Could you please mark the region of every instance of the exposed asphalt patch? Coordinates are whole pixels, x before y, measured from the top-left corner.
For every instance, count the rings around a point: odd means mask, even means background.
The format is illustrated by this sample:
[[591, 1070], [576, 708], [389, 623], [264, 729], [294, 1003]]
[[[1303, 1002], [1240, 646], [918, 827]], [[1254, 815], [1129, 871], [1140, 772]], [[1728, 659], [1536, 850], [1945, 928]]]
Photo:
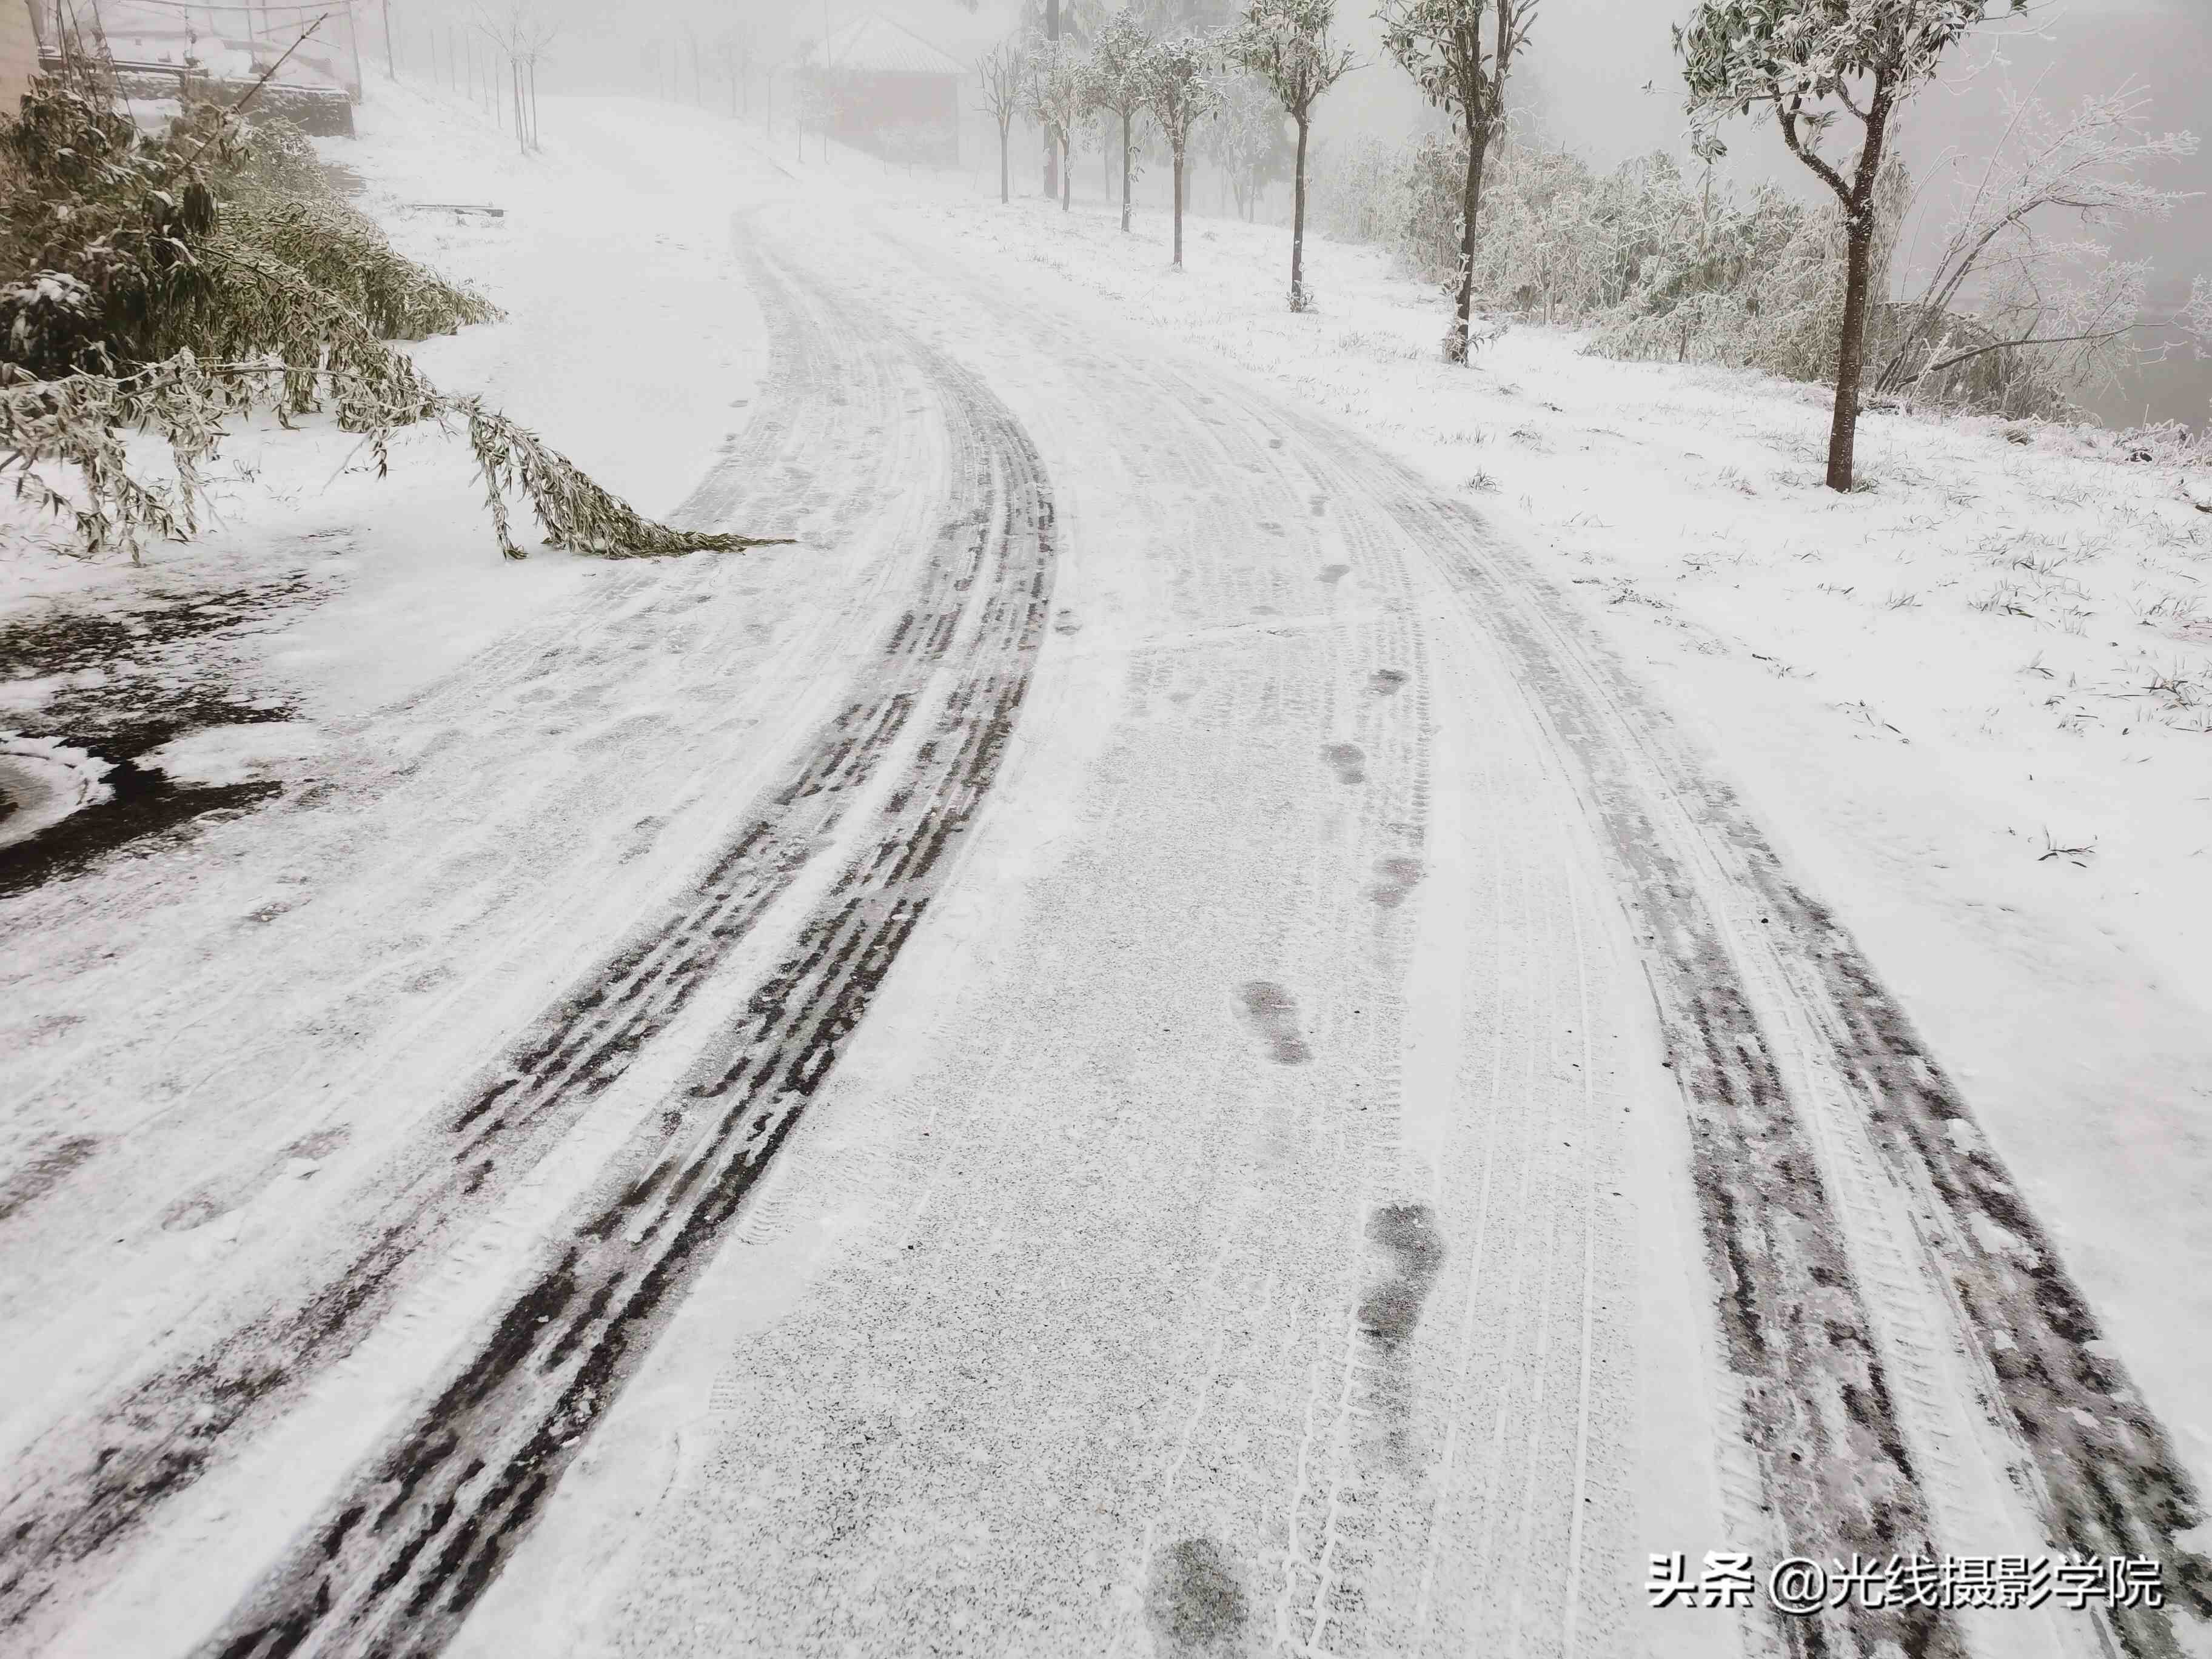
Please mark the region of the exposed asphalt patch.
[[296, 712], [283, 700], [248, 696], [237, 684], [237, 637], [316, 596], [317, 584], [295, 574], [231, 589], [199, 591], [179, 597], [145, 596], [127, 608], [61, 605], [0, 624], [0, 690], [46, 682], [41, 700], [27, 712], [0, 716], [9, 728], [31, 737], [56, 738], [106, 763], [106, 799], [86, 805], [27, 839], [0, 848], [0, 897], [80, 872], [123, 848], [167, 837], [210, 815], [245, 811], [281, 791], [269, 781], [209, 786], [180, 784], [138, 759], [179, 737], [210, 727], [283, 721]]
[[48, 1194], [95, 1152], [101, 1144], [100, 1137], [76, 1134], [46, 1145], [35, 1155], [0, 1180], [0, 1222], [4, 1222]]
[[[0, 848], [0, 897], [84, 871], [108, 854], [139, 842], [179, 830], [210, 815], [242, 811], [280, 792], [281, 785], [264, 781], [216, 786], [179, 786], [158, 771], [143, 769], [128, 760], [118, 760], [105, 781], [112, 793], [110, 800], [82, 809], [18, 844]], [[187, 726], [169, 732], [172, 737], [196, 728]], [[156, 748], [166, 736], [140, 750]]]

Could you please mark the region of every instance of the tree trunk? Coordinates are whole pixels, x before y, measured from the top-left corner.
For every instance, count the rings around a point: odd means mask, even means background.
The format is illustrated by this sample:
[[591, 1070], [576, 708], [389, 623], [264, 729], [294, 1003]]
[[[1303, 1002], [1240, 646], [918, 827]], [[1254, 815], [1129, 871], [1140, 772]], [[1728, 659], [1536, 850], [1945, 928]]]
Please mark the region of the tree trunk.
[[1001, 147], [1001, 201], [1004, 205], [1010, 201], [1010, 135], [1008, 126], [1003, 122], [1000, 126]]
[[1865, 352], [1865, 333], [1871, 305], [1872, 253], [1875, 238], [1875, 190], [1886, 148], [1887, 123], [1894, 102], [1891, 88], [1878, 78], [1868, 112], [1867, 131], [1847, 211], [1847, 262], [1845, 301], [1838, 350], [1837, 380], [1826, 483], [1832, 490], [1847, 494], [1854, 489], [1856, 432]]
[[1873, 234], [1869, 210], [1854, 216], [1847, 238], [1847, 280], [1826, 482], [1830, 489], [1848, 494], [1854, 487], [1855, 442], [1869, 306]]
[[1129, 232], [1131, 226], [1130, 186], [1131, 183], [1131, 117], [1124, 112], [1121, 122], [1121, 230], [1125, 234]]
[[[1062, 193], [1060, 174], [1064, 170], [1063, 159], [1055, 145], [1053, 135], [1048, 128], [1044, 131], [1044, 188], [1047, 199]], [[1060, 38], [1060, 0], [1046, 0], [1046, 37], [1048, 42], [1057, 42]]]
[[1174, 157], [1173, 179], [1173, 266], [1181, 270], [1183, 264], [1183, 216], [1185, 190], [1185, 168], [1182, 147], [1176, 146]]
[[1291, 309], [1299, 313], [1306, 309], [1306, 300], [1303, 281], [1303, 240], [1306, 200], [1306, 166], [1310, 120], [1302, 117], [1297, 122], [1291, 262]]
[[1063, 136], [1060, 146], [1060, 202], [1064, 213], [1069, 212], [1072, 196], [1072, 152], [1068, 139]]
[[1471, 321], [1473, 270], [1483, 172], [1489, 132], [1486, 123], [1470, 133], [1468, 166], [1463, 185], [1462, 263], [1455, 319], [1445, 352], [1449, 362], [1468, 362]]

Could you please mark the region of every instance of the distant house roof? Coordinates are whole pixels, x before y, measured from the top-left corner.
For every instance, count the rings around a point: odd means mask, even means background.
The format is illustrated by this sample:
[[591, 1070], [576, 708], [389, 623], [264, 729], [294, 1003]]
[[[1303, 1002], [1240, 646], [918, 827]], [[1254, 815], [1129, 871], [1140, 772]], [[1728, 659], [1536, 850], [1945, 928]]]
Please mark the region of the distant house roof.
[[827, 46], [827, 62], [836, 70], [859, 73], [966, 77], [969, 68], [897, 23], [876, 14], [867, 14], [833, 34]]

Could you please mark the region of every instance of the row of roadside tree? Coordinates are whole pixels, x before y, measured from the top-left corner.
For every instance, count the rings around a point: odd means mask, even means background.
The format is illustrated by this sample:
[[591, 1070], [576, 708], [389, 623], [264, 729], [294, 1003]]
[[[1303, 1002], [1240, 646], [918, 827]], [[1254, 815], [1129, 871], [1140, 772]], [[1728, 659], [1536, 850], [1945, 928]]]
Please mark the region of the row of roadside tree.
[[[2025, 14], [2028, 0], [1696, 0], [1673, 31], [1693, 150], [1710, 165], [1726, 152], [1721, 130], [1743, 117], [1765, 122], [1832, 200], [1837, 250], [1834, 302], [1812, 305], [1835, 393], [1826, 483], [1838, 491], [1853, 489], [1856, 422], [1869, 383], [1870, 329], [1884, 355], [1874, 378], [1893, 392], [1901, 374], [1927, 379], [2000, 354], [2017, 363], [2054, 350], [2120, 343], [2148, 325], [2118, 284], [2091, 285], [2080, 306], [2016, 305], [1999, 295], [1995, 331], [1961, 310], [1966, 272], [1993, 249], [2027, 239], [2047, 210], [2079, 210], [2080, 177], [2185, 150], [2187, 134], [2157, 141], [2118, 127], [2105, 100], [2101, 125], [2087, 112], [2051, 153], [2075, 161], [2063, 184], [2008, 204], [1984, 237], [1974, 226], [1989, 190], [1969, 208], [1965, 266], [1952, 261], [1942, 292], [1906, 316], [1888, 301], [1884, 238], [1905, 185], [1894, 154], [1898, 117], [1968, 33], [1998, 13]], [[1010, 197], [1010, 134], [1018, 118], [1042, 131], [1063, 209], [1068, 205], [1067, 160], [1084, 123], [1101, 125], [1121, 153], [1122, 230], [1128, 231], [1139, 130], [1148, 125], [1173, 168], [1174, 264], [1182, 266], [1188, 147], [1198, 134], [1241, 185], [1287, 137], [1292, 191], [1289, 307], [1301, 312], [1314, 303], [1305, 271], [1310, 147], [1318, 105], [1359, 61], [1338, 36], [1338, 0], [1152, 0], [1109, 10], [1077, 0], [1031, 0], [1021, 29], [978, 63], [985, 108], [1000, 126], [1002, 202]], [[1506, 148], [1509, 87], [1546, 0], [1376, 0], [1383, 52], [1449, 122], [1456, 254], [1445, 358], [1466, 362], [1485, 252], [1485, 180]], [[2212, 292], [2201, 282], [2175, 325], [2212, 340]], [[2120, 188], [2106, 205], [2142, 210], [2152, 196]], [[1709, 265], [1708, 213], [1700, 210], [1698, 256]]]

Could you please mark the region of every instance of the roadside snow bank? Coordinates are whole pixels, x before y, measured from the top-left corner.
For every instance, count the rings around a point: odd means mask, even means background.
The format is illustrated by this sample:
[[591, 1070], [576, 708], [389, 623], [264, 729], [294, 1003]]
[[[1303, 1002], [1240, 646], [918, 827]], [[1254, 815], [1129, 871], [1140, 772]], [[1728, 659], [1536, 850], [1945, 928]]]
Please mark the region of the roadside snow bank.
[[51, 738], [35, 738], [13, 732], [0, 732], [0, 848], [25, 841], [84, 807], [108, 800], [112, 793], [101, 780], [112, 769], [106, 762]]
[[204, 727], [177, 738], [139, 756], [138, 765], [161, 771], [176, 783], [216, 786], [278, 779], [297, 773], [298, 763], [323, 753], [327, 741], [320, 729], [307, 721], [278, 721]]

